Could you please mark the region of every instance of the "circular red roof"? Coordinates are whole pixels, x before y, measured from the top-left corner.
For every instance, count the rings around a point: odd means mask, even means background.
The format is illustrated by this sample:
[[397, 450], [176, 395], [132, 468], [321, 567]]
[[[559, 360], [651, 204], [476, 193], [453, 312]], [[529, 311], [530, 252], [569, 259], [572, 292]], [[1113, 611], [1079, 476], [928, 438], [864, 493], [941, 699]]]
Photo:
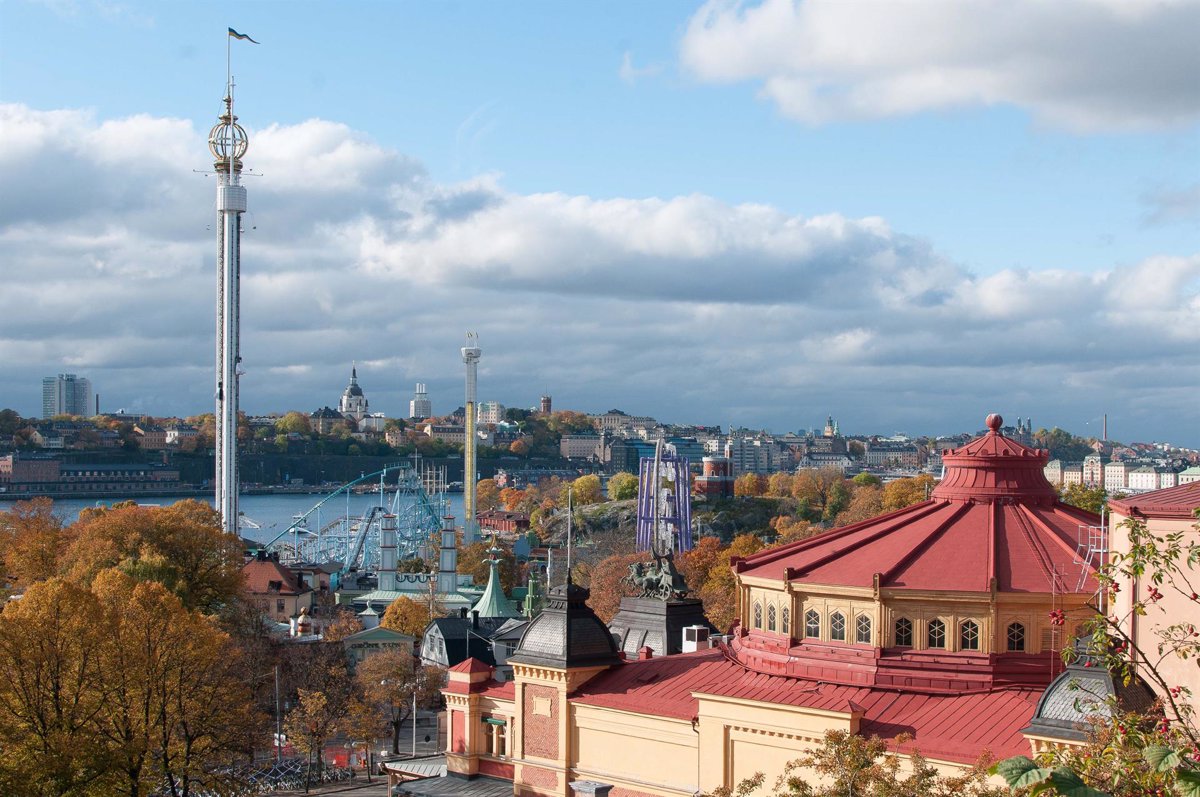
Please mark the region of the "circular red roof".
[[1029, 503], [1053, 507], [1059, 495], [1044, 475], [1044, 468], [1048, 460], [1048, 451], [1041, 449], [1031, 448], [1004, 436], [1000, 430], [1004, 421], [999, 414], [990, 414], [986, 420], [989, 432], [957, 449], [944, 451], [942, 456], [946, 472], [930, 498], [958, 502], [991, 503], [996, 501]]

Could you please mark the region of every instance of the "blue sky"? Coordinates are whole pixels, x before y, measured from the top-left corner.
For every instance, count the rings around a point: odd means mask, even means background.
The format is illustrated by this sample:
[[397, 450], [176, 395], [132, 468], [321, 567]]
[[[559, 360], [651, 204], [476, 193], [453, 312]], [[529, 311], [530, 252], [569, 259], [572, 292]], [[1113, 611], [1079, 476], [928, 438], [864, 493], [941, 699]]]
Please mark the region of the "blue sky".
[[[477, 3], [129, 3], [4, 1], [0, 6], [0, 100], [11, 112], [5, 126], [55, 132], [9, 153], [5, 182], [36, 192], [95, 178], [109, 185], [79, 194], [70, 218], [16, 214], [48, 235], [79, 235], [108, 252], [41, 251], [44, 271], [24, 269], [30, 226], [0, 237], [0, 260], [37, 305], [44, 274], [69, 275], [81, 257], [121, 259], [114, 270], [149, 302], [188, 279], [187, 329], [156, 350], [171, 319], [134, 323], [91, 355], [80, 356], [78, 340], [98, 320], [80, 317], [31, 348], [25, 331], [0, 327], [0, 350], [15, 367], [0, 379], [0, 402], [36, 414], [35, 385], [42, 372], [86, 371], [113, 401], [149, 411], [195, 413], [206, 405], [204, 268], [211, 265], [208, 206], [180, 201], [156, 224], [116, 224], [113, 180], [154, 193], [167, 182], [191, 197], [207, 160], [202, 145], [181, 163], [220, 110], [228, 25], [263, 43], [233, 42], [239, 115], [251, 134], [251, 222], [264, 232], [246, 241], [246, 269], [264, 275], [246, 294], [248, 369], [243, 404], [251, 411], [314, 407], [335, 400], [351, 358], [379, 409], [399, 414], [413, 382], [426, 381], [447, 410], [459, 393], [455, 352], [462, 329], [479, 327], [485, 352], [481, 390], [508, 404], [527, 405], [546, 389], [563, 405], [598, 411], [613, 405], [687, 421], [795, 429], [840, 413], [848, 431], [954, 432], [994, 409], [1076, 429], [1105, 409], [1133, 437], [1169, 437], [1200, 446], [1195, 350], [1200, 212], [1200, 100], [1186, 22], [1200, 22], [1194, 3], [1134, 9], [1104, 2], [919, 4]], [[467, 215], [399, 229], [433, 201], [468, 204]], [[274, 290], [313, 323], [307, 359], [289, 349], [299, 322]], [[71, 174], [61, 152], [130, 163]], [[980, 349], [1003, 349], [1004, 378], [979, 357]], [[119, 156], [80, 155], [95, 141], [131, 151]], [[155, 145], [165, 172], [131, 164]], [[337, 281], [339, 289], [307, 309], [301, 300]], [[290, 224], [327, 233], [298, 245]], [[64, 313], [64, 302], [47, 301], [38, 318]], [[787, 352], [781, 364], [758, 349]]]

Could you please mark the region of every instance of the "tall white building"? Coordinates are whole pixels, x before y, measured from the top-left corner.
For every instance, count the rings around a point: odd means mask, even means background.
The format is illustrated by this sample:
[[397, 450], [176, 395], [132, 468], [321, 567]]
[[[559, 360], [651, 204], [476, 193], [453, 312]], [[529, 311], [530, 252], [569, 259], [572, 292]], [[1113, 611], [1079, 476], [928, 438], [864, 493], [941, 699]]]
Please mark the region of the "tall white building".
[[432, 417], [432, 407], [431, 402], [428, 396], [425, 383], [417, 383], [413, 398], [410, 402], [409, 411], [409, 417], [413, 419], [423, 419]]
[[72, 374], [60, 374], [55, 377], [47, 377], [43, 378], [42, 418], [50, 418], [56, 415], [71, 415], [91, 417], [92, 413], [92, 388], [89, 380]]

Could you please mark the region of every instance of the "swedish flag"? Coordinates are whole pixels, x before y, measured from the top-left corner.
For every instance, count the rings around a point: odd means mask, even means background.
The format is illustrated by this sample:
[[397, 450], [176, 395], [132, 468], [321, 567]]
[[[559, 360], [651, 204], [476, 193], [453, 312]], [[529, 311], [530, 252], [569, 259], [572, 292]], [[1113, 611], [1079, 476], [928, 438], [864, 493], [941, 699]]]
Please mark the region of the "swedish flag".
[[238, 32], [231, 27], [228, 27], [228, 36], [241, 40], [247, 40], [255, 44], [259, 43], [247, 35], [242, 34]]

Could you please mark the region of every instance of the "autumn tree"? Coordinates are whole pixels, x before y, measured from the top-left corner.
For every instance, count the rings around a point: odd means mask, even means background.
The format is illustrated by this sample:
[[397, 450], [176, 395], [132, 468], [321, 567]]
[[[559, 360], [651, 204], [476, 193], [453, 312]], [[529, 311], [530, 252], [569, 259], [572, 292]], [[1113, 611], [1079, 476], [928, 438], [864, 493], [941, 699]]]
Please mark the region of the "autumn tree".
[[714, 558], [707, 577], [699, 588], [698, 595], [702, 601], [706, 615], [716, 628], [723, 631], [731, 626], [736, 616], [736, 578], [730, 565], [731, 558], [748, 556], [762, 549], [764, 543], [754, 534], [743, 534], [738, 536]]
[[284, 724], [284, 730], [292, 743], [306, 755], [306, 785], [310, 778], [314, 755], [317, 761], [318, 779], [323, 765], [322, 752], [326, 742], [336, 733], [338, 722], [344, 715], [342, 711], [337, 711], [323, 692], [313, 689], [299, 688], [298, 693], [298, 703], [288, 714]]
[[292, 433], [296, 433], [309, 436], [312, 432], [311, 420], [307, 414], [295, 411], [289, 411], [275, 423], [275, 428], [278, 433], [286, 435]]
[[835, 519], [835, 525], [842, 526], [860, 522], [877, 516], [883, 513], [883, 491], [877, 486], [860, 486], [855, 489], [848, 505]]
[[808, 520], [785, 515], [774, 517], [769, 523], [776, 533], [775, 546], [787, 544], [805, 539], [813, 535], [816, 531]]
[[477, 509], [480, 511], [485, 511], [497, 509], [501, 505], [500, 496], [500, 491], [496, 484], [495, 480], [490, 478], [478, 480], [476, 488], [476, 493]]
[[438, 667], [418, 666], [418, 660], [409, 653], [398, 649], [393, 649], [370, 655], [358, 665], [355, 678], [364, 703], [374, 708], [392, 733], [392, 753], [398, 755], [400, 734], [405, 721], [411, 717], [414, 700], [418, 708], [436, 703], [446, 676]]
[[770, 475], [768, 478], [766, 494], [772, 497], [791, 497], [792, 491], [793, 475], [785, 472], [777, 472]]
[[348, 739], [348, 744], [354, 749], [362, 749], [366, 756], [366, 782], [371, 783], [371, 751], [374, 741], [386, 731], [387, 727], [380, 712], [373, 706], [356, 697], [352, 700], [348, 709], [340, 724], [342, 731]]
[[745, 473], [735, 479], [734, 486], [734, 495], [740, 497], [758, 497], [764, 495], [767, 489], [767, 481], [766, 477], [760, 474], [752, 473]]
[[616, 501], [633, 499], [637, 498], [639, 485], [637, 476], [631, 473], [622, 471], [612, 475], [608, 480], [607, 490], [609, 499]]
[[470, 575], [476, 585], [481, 586], [486, 584], [490, 576], [490, 567], [491, 549], [494, 545], [500, 549], [497, 558], [499, 562], [499, 572], [502, 589], [507, 593], [511, 592], [516, 582], [517, 568], [511, 552], [505, 544], [484, 539], [470, 544], [460, 544], [457, 561], [457, 573]]
[[419, 639], [430, 622], [436, 617], [444, 616], [445, 612], [439, 601], [431, 597], [418, 600], [405, 596], [399, 596], [388, 606], [380, 622], [382, 626], [414, 637]]
[[638, 590], [630, 584], [624, 581], [629, 572], [629, 567], [636, 562], [650, 562], [650, 554], [646, 552], [635, 553], [614, 555], [604, 559], [591, 568], [587, 574], [588, 585], [590, 592], [588, 603], [604, 623], [608, 624], [619, 609], [621, 597], [638, 595]]
[[529, 512], [533, 507], [533, 502], [531, 498], [525, 490], [508, 487], [501, 489], [499, 494], [499, 498], [505, 509], [511, 512]]
[[936, 484], [936, 479], [930, 474], [921, 474], [915, 477], [899, 479], [886, 484], [883, 491], [882, 502], [884, 511], [895, 511], [926, 500]]
[[679, 554], [676, 558], [676, 566], [691, 591], [697, 594], [708, 579], [725, 547], [717, 537], [705, 536], [696, 540], [691, 550]]
[[47, 498], [37, 498], [31, 501], [15, 503], [10, 511], [0, 513], [0, 588], [7, 587], [19, 589], [53, 576], [57, 571], [60, 552], [72, 535], [72, 531], [64, 528], [62, 522], [53, 512], [53, 502]]
[[100, 603], [90, 591], [56, 578], [30, 586], [21, 600], [7, 606], [0, 616], [0, 793], [36, 797], [82, 794], [88, 784], [107, 778], [112, 768], [108, 747], [95, 743], [95, 722], [106, 713], [107, 678], [100, 666], [100, 650], [105, 642], [106, 630], [98, 620], [102, 615]]
[[137, 579], [158, 581], [178, 596], [187, 607], [213, 612], [237, 598], [242, 584], [242, 553], [240, 540], [222, 532], [218, 513], [207, 504], [194, 500], [185, 500], [166, 507], [141, 507], [128, 503], [109, 508], [85, 509], [72, 529], [73, 541], [62, 554], [59, 570], [76, 582], [87, 583], [99, 571], [109, 567], [117, 567]]
[[[0, 614], [0, 739], [0, 783], [24, 769], [30, 783], [51, 784], [59, 794], [74, 793], [69, 783], [76, 775], [59, 768], [67, 765], [90, 780], [89, 792], [147, 795], [166, 787], [172, 795], [186, 795], [197, 780], [216, 786], [214, 772], [250, 749], [261, 724], [252, 704], [238, 656], [227, 635], [156, 581], [139, 581], [114, 568], [97, 573], [89, 590], [56, 578], [34, 585], [19, 603]], [[4, 793], [35, 794], [44, 792], [26, 785]], [[26, 753], [38, 750], [36, 756], [23, 763]]]
[[582, 506], [600, 503], [606, 499], [601, 486], [600, 476], [593, 474], [580, 476], [568, 485], [564, 485], [558, 499], [558, 507], [567, 507], [567, 493], [568, 487], [572, 495], [572, 502], [574, 506]]
[[321, 633], [322, 639], [327, 642], [338, 642], [350, 636], [363, 630], [363, 625], [358, 619], [354, 612], [344, 607], [340, 607], [335, 610], [330, 620], [324, 624]]

